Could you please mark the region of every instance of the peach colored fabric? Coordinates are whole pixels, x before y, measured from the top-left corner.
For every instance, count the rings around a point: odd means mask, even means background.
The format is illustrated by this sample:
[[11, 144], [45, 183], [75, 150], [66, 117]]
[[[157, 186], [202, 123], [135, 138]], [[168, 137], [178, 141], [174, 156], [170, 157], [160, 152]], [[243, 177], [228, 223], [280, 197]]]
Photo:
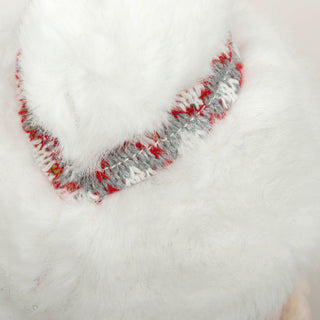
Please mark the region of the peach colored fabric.
[[287, 303], [283, 309], [280, 318], [277, 319], [280, 320], [311, 320], [310, 310], [308, 302], [306, 296], [305, 292], [301, 291], [297, 291], [293, 293], [293, 294], [289, 299]]

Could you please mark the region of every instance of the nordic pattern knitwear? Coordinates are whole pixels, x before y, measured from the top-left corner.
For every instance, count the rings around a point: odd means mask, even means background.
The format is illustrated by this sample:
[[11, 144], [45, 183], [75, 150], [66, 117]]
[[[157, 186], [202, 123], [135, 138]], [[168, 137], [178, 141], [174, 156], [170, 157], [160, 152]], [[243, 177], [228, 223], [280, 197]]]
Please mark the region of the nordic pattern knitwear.
[[212, 129], [215, 121], [223, 118], [236, 100], [243, 79], [242, 66], [238, 52], [233, 42], [229, 40], [222, 54], [212, 61], [212, 73], [207, 79], [200, 82], [190, 89], [182, 92], [177, 95], [175, 106], [168, 113], [167, 121], [158, 132], [147, 133], [139, 140], [126, 141], [122, 145], [104, 153], [101, 157], [100, 165], [96, 170], [89, 172], [79, 171], [74, 164], [63, 159], [61, 155], [61, 147], [57, 138], [53, 137], [49, 132], [40, 126], [29, 105], [23, 91], [23, 76], [19, 63], [20, 52], [18, 55], [16, 75], [19, 101], [21, 105], [20, 112], [22, 125], [35, 149], [35, 156], [42, 170], [48, 177], [55, 189], [59, 191], [66, 191], [74, 195], [76, 199], [85, 197], [91, 201], [98, 202], [102, 201], [104, 197], [117, 191], [138, 183], [155, 174], [158, 169], [165, 167], [178, 157], [183, 133], [188, 132], [200, 137], [206, 136]]

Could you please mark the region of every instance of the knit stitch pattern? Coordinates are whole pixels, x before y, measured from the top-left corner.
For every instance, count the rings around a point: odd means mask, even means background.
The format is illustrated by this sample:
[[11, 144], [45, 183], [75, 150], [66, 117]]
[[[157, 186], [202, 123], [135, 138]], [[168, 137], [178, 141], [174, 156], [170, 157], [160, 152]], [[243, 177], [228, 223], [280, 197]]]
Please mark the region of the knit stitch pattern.
[[222, 119], [235, 102], [243, 80], [242, 65], [239, 54], [233, 41], [229, 40], [226, 44], [224, 51], [218, 58], [212, 61], [212, 73], [208, 78], [197, 83], [193, 88], [185, 90], [177, 95], [176, 102], [173, 108], [168, 113], [167, 120], [157, 132], [147, 133], [138, 140], [126, 141], [120, 146], [105, 152], [101, 157], [99, 168], [89, 172], [80, 171], [72, 162], [64, 160], [62, 156], [61, 146], [57, 138], [53, 137], [49, 132], [40, 126], [29, 105], [23, 89], [23, 73], [20, 66], [20, 59], [21, 53], [18, 54], [16, 75], [20, 108], [21, 123], [35, 149], [35, 156], [42, 170], [47, 176], [56, 190], [70, 193], [76, 198], [86, 198], [91, 201], [99, 203], [108, 195], [138, 183], [155, 174], [161, 168], [168, 166], [178, 157], [183, 133], [188, 131], [199, 137], [204, 137], [211, 131], [216, 121]]

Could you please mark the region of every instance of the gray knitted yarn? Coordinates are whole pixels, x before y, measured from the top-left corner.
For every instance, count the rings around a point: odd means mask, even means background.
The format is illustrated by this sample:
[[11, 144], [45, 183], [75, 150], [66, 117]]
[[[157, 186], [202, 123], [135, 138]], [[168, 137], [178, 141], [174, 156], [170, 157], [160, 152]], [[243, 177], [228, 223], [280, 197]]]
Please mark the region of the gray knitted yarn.
[[20, 115], [23, 128], [28, 135], [35, 148], [35, 156], [42, 170], [49, 178], [55, 188], [59, 191], [67, 191], [77, 198], [85, 198], [95, 202], [100, 202], [107, 195], [138, 183], [155, 174], [158, 170], [168, 165], [178, 157], [183, 133], [188, 132], [200, 137], [206, 136], [212, 129], [216, 120], [222, 119], [236, 100], [242, 81], [242, 66], [239, 55], [234, 43], [230, 40], [226, 45], [225, 51], [216, 59], [212, 60], [212, 73], [207, 79], [200, 82], [192, 88], [179, 93], [174, 108], [168, 112], [167, 121], [158, 132], [148, 133], [138, 141], [127, 142], [122, 145], [104, 153], [101, 157], [100, 166], [94, 171], [87, 173], [78, 170], [75, 164], [63, 159], [58, 139], [53, 137], [48, 131], [36, 124], [39, 123], [33, 114], [23, 93], [22, 73], [19, 64], [19, 54], [17, 61], [17, 73], [18, 89], [21, 105]]

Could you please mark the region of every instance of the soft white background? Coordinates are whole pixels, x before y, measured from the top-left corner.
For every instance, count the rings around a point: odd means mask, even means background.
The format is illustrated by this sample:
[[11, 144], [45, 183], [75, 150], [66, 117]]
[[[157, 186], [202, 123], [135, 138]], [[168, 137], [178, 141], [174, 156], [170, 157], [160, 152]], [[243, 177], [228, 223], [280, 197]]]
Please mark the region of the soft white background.
[[[250, 0], [253, 5], [257, 8], [270, 20], [279, 27], [279, 32], [284, 32], [288, 35], [290, 44], [296, 48], [296, 54], [306, 60], [306, 63], [310, 63], [310, 71], [317, 82], [317, 87], [320, 88], [319, 82], [320, 76], [320, 39], [319, 35], [320, 27], [320, 0]], [[316, 320], [320, 320], [320, 269], [318, 274], [314, 275], [311, 281], [311, 293], [310, 298], [313, 316], [312, 319]]]
[[319, 61], [320, 53], [320, 43], [319, 39], [320, 23], [320, 0], [249, 0], [254, 6], [264, 13], [264, 15], [283, 28], [291, 35], [301, 53], [304, 54], [306, 59], [310, 59], [313, 61], [318, 72], [320, 72], [320, 65]]

